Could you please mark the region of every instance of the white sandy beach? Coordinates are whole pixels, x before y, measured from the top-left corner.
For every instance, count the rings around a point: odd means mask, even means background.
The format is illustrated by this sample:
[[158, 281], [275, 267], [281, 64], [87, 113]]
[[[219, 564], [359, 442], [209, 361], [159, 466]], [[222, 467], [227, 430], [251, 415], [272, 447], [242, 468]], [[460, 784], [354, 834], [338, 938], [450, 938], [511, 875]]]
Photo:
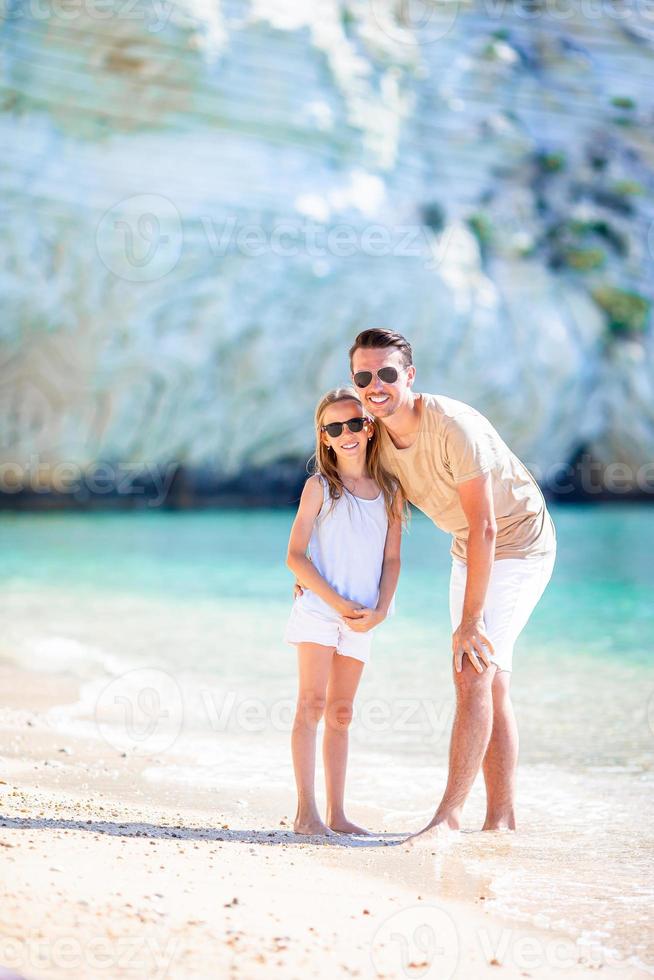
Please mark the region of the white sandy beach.
[[[4, 896], [0, 911], [0, 966], [32, 980], [66, 977], [278, 977], [333, 976], [384, 977], [572, 977], [596, 975], [598, 963], [587, 962], [568, 936], [502, 918], [485, 908], [489, 887], [466, 872], [453, 844], [444, 854], [402, 847], [396, 826], [386, 826], [383, 812], [353, 808], [352, 817], [382, 830], [373, 840], [340, 838], [331, 843], [300, 838], [291, 832], [291, 799], [250, 788], [237, 799], [217, 799], [215, 793], [144, 781], [141, 771], [154, 760], [129, 758], [98, 740], [66, 736], [52, 729], [48, 708], [77, 700], [77, 685], [68, 678], [5, 667], [1, 671], [4, 706], [1, 713], [2, 798], [0, 850]], [[620, 978], [646, 976], [643, 972], [616, 962]], [[610, 963], [603, 963], [603, 975], [615, 973]]]

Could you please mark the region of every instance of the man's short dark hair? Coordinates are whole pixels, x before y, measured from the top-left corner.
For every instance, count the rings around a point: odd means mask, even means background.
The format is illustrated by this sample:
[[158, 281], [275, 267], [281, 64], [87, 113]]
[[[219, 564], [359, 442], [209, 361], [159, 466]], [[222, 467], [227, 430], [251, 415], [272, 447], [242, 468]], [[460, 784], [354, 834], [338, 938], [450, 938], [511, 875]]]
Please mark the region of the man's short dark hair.
[[357, 349], [386, 348], [394, 348], [401, 351], [403, 366], [405, 368], [413, 364], [411, 344], [404, 336], [392, 330], [381, 328], [372, 328], [360, 332], [349, 351], [350, 366], [352, 366], [353, 355]]

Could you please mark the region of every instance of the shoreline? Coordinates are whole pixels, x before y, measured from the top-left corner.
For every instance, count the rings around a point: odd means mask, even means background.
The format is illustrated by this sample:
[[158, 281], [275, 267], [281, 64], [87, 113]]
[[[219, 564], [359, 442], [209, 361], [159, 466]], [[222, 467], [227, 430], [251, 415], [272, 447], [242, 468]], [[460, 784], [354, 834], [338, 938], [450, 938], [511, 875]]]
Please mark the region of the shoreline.
[[[0, 513], [120, 513], [152, 510], [177, 511], [284, 509], [297, 507], [303, 486], [310, 472], [311, 449], [305, 453], [242, 470], [229, 476], [206, 466], [188, 467], [173, 461], [147, 464], [128, 463], [117, 460], [99, 460], [85, 466], [74, 464], [71, 473], [59, 473], [56, 463], [51, 472], [44, 464], [32, 471], [29, 464], [22, 468], [14, 483], [6, 479], [0, 490]], [[527, 460], [525, 466], [537, 484], [547, 505], [651, 504], [654, 499], [654, 476], [646, 474], [649, 460], [621, 464], [619, 474], [580, 449], [572, 458], [546, 468]]]
[[[148, 512], [189, 513], [278, 510], [276, 511], [297, 510], [303, 484], [303, 480], [289, 488], [254, 489], [250, 492], [231, 491], [187, 494], [180, 498], [169, 495], [163, 497], [136, 494], [101, 496], [97, 495], [71, 496], [54, 491], [40, 494], [28, 492], [11, 495], [0, 492], [0, 514], [5, 516], [62, 514], [83, 515], [143, 514]], [[606, 488], [598, 488], [591, 492], [576, 491], [569, 493], [560, 493], [545, 485], [538, 485], [548, 506], [577, 508], [607, 506], [611, 507], [652, 505], [654, 501], [654, 489], [619, 493]], [[420, 511], [411, 505], [415, 513]]]
[[[72, 971], [90, 978], [186, 976], [283, 977], [295, 976], [438, 977], [500, 976], [569, 978], [595, 975], [599, 965], [579, 963], [579, 946], [567, 934], [509, 919], [484, 906], [493, 896], [488, 882], [469, 873], [453, 847], [443, 852], [404, 849], [380, 812], [359, 806], [352, 817], [384, 828], [376, 838], [341, 838], [334, 844], [292, 834], [288, 794], [248, 788], [236, 799], [218, 799], [216, 792], [148, 781], [142, 775], [153, 759], [129, 757], [99, 739], [55, 732], [48, 720], [48, 709], [75, 702], [81, 685], [65, 674], [45, 675], [7, 664], [0, 667], [4, 695], [0, 719], [2, 766], [0, 852], [7, 889], [0, 921], [0, 965], [32, 980], [69, 976]], [[620, 961], [620, 978], [644, 977], [651, 974]]]

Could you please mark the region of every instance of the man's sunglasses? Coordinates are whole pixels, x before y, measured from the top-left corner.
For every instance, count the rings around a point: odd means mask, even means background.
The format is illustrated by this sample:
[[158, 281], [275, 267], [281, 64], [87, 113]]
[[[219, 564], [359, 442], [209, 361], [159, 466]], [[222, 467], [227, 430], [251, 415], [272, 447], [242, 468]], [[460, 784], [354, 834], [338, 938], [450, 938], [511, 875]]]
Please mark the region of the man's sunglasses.
[[[376, 375], [380, 381], [389, 384], [395, 383], [398, 378], [398, 372], [396, 368], [391, 366], [379, 368]], [[358, 388], [365, 388], [369, 386], [372, 380], [373, 376], [372, 372], [368, 371], [360, 371], [353, 375], [354, 382]]]
[[350, 432], [357, 433], [361, 431], [369, 419], [365, 417], [357, 417], [349, 419], [345, 422], [333, 422], [325, 425], [321, 425], [321, 430], [326, 431], [329, 436], [333, 438], [338, 438], [342, 433], [344, 426], [347, 426]]

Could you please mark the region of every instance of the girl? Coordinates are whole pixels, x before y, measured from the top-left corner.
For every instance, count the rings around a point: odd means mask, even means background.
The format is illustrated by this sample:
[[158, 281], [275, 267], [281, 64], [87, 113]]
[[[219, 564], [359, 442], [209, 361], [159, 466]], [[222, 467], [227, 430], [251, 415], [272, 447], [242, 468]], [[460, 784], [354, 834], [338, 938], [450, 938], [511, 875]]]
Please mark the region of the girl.
[[[352, 704], [371, 645], [373, 629], [392, 611], [400, 567], [400, 546], [404, 509], [400, 486], [381, 466], [379, 456], [379, 437], [373, 420], [365, 415], [362, 403], [354, 388], [346, 387], [329, 391], [318, 404], [315, 415], [316, 439], [314, 474], [306, 481], [289, 538], [287, 564], [299, 583], [284, 639], [298, 648], [299, 683], [297, 707], [292, 736], [292, 750], [298, 798], [294, 829], [299, 834], [369, 833], [346, 818], [343, 804], [348, 744], [348, 729], [352, 716]], [[324, 713], [325, 721], [323, 748], [327, 804], [326, 824], [321, 818], [315, 802], [314, 783], [317, 726]]]

